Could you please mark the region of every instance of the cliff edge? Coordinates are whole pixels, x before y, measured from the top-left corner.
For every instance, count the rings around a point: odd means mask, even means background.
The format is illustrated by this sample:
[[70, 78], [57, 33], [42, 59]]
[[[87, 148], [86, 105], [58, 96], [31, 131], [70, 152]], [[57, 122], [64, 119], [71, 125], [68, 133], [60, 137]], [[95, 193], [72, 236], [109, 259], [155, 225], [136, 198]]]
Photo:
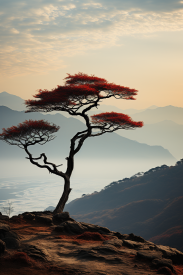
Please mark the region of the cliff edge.
[[34, 275], [80, 274], [96, 274], [103, 275], [108, 274], [121, 275], [144, 274], [148, 275], [155, 274], [183, 274], [183, 253], [174, 248], [155, 244], [133, 234], [122, 234], [118, 232], [110, 231], [108, 228], [82, 222], [78, 222], [71, 218], [68, 212], [64, 212], [60, 214], [53, 215], [53, 213], [48, 211], [42, 212], [27, 212], [9, 219], [7, 216], [0, 215], [0, 270], [2, 275], [28, 275], [36, 274]]

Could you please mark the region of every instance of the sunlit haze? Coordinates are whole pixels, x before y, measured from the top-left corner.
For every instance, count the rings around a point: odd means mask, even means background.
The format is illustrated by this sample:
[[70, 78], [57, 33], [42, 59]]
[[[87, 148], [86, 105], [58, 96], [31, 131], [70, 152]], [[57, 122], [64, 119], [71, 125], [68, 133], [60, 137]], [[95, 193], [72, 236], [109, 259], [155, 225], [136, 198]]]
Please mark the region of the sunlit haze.
[[27, 1], [23, 0], [0, 1], [0, 10], [1, 25], [0, 34], [1, 38], [0, 55], [0, 92], [4, 91], [21, 97], [25, 99], [32, 98], [37, 89], [52, 89], [58, 85], [62, 85], [67, 73], [74, 74], [80, 72], [91, 74], [104, 78], [111, 82], [139, 90], [137, 101], [116, 100], [112, 99], [104, 102], [104, 104], [114, 105], [122, 109], [132, 108], [139, 109], [155, 105], [160, 107], [170, 105], [183, 107], [183, 84], [182, 80], [183, 66], [183, 1], [171, 0], [156, 0], [152, 1], [144, 0], [116, 0], [112, 1], [104, 0], [93, 1], [87, 0], [76, 1], [46, 0]]

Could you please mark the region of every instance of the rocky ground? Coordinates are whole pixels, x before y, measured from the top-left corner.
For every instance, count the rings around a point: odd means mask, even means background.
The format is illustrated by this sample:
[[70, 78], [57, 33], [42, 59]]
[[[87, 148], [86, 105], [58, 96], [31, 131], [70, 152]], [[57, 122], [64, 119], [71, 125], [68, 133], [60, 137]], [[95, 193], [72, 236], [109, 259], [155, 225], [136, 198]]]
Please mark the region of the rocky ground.
[[38, 212], [24, 213], [18, 216], [15, 216], [10, 219], [6, 216], [0, 214], [0, 275], [41, 275], [74, 274], [103, 275], [108, 274], [119, 275], [135, 275], [142, 274], [146, 275], [157, 274], [183, 274], [183, 253], [174, 248], [166, 246], [157, 245], [133, 234], [122, 234], [118, 232], [111, 231], [107, 228], [81, 222], [77, 222], [70, 217], [68, 212], [64, 212], [53, 216], [52, 212], [47, 211], [43, 212]]

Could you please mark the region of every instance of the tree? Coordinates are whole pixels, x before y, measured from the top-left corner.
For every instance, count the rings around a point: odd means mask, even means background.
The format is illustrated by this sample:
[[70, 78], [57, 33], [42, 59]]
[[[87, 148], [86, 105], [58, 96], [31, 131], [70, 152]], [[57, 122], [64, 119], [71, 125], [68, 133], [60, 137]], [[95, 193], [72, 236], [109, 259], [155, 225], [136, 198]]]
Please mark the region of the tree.
[[12, 202], [8, 201], [7, 204], [7, 206], [2, 208], [4, 208], [4, 212], [8, 215], [9, 219], [11, 214], [12, 213], [14, 208], [12, 206]]
[[[144, 126], [142, 122], [135, 122], [128, 116], [122, 113], [110, 112], [102, 113], [89, 117], [87, 112], [93, 108], [99, 106], [100, 101], [113, 97], [117, 99], [135, 100], [134, 96], [137, 94], [137, 90], [107, 82], [105, 79], [97, 77], [93, 75], [90, 76], [82, 73], [72, 75], [68, 74], [66, 78], [65, 85], [59, 86], [51, 91], [45, 90], [39, 90], [35, 96], [36, 100], [27, 100], [25, 103], [28, 109], [26, 112], [40, 112], [63, 111], [68, 113], [73, 116], [79, 116], [84, 119], [86, 126], [86, 130], [76, 133], [71, 140], [69, 154], [67, 158], [67, 167], [65, 172], [60, 171], [54, 163], [48, 162], [45, 154], [43, 152], [39, 157], [34, 158], [27, 148], [31, 145], [42, 144], [51, 141], [54, 137], [53, 133], [58, 131], [59, 127], [44, 120], [36, 121], [31, 120], [23, 122], [17, 126], [13, 126], [7, 129], [3, 129], [0, 139], [12, 145], [16, 145], [25, 150], [31, 163], [41, 168], [45, 168], [51, 173], [60, 176], [64, 179], [64, 189], [61, 197], [54, 211], [54, 213], [62, 212], [67, 201], [71, 191], [70, 184], [70, 180], [74, 167], [74, 157], [79, 151], [87, 138], [101, 135], [105, 133], [110, 133], [120, 129], [132, 129]], [[44, 166], [37, 161], [42, 159], [44, 163]]]

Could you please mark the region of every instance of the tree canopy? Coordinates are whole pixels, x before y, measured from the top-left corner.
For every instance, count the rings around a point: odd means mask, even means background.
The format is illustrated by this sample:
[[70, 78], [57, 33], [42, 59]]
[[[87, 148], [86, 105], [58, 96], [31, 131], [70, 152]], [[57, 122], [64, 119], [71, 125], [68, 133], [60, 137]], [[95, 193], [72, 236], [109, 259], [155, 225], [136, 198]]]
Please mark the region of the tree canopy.
[[53, 133], [58, 131], [60, 127], [43, 120], [27, 120], [22, 123], [19, 123], [18, 126], [13, 126], [7, 129], [3, 128], [3, 131], [1, 135], [0, 133], [0, 140], [4, 140], [5, 141], [11, 145], [17, 145], [23, 149], [25, 145], [30, 146], [28, 145], [33, 145], [37, 143], [41, 145], [45, 144], [45, 143], [54, 139], [55, 137]]
[[104, 79], [93, 76], [89, 76], [82, 73], [77, 74], [73, 75], [68, 74], [64, 86], [58, 86], [54, 89], [50, 90], [39, 90], [37, 94], [34, 97], [39, 100], [26, 100], [27, 112], [35, 112], [39, 111], [43, 112], [56, 111], [65, 111], [72, 115], [79, 115], [79, 112], [83, 106], [82, 112], [83, 114], [90, 110], [93, 107], [97, 107], [102, 100], [113, 97], [118, 99], [135, 100], [134, 96], [137, 94], [137, 90], [122, 86], [111, 83], [109, 83]]

